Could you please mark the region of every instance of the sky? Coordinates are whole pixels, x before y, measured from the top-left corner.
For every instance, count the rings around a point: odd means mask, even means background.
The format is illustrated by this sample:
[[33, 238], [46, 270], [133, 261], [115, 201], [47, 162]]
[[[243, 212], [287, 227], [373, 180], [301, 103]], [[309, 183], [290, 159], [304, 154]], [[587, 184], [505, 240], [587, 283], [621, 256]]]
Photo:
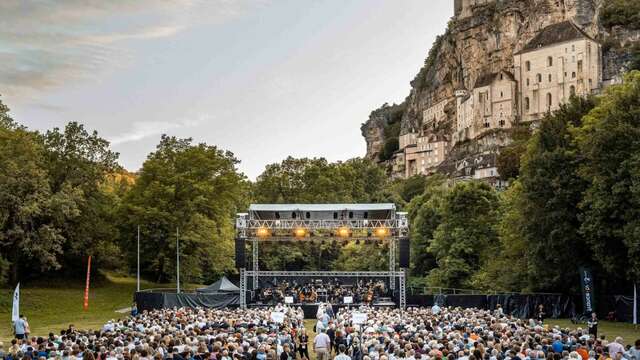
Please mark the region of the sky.
[[17, 121], [33, 129], [46, 130], [76, 120], [110, 141], [113, 150], [120, 153], [119, 163], [131, 171], [137, 171], [159, 141], [161, 134], [190, 138], [233, 152], [240, 161], [239, 170], [254, 180], [269, 163], [279, 162], [287, 157], [324, 157], [333, 162], [365, 155], [366, 145], [359, 128], [372, 111], [385, 103], [399, 103], [409, 94], [411, 81], [421, 66], [435, 37], [443, 32], [453, 12], [452, 0], [46, 0], [1, 0], [0, 8], [0, 99], [11, 108], [11, 115]]

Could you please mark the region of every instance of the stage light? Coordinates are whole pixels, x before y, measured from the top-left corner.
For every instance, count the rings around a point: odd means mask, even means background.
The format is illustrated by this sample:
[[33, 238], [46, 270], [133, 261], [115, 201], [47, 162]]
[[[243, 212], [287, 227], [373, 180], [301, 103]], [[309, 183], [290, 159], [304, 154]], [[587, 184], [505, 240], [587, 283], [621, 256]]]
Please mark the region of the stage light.
[[307, 232], [307, 230], [303, 228], [296, 228], [294, 231], [294, 236], [298, 238], [302, 238], [306, 236]]
[[341, 237], [349, 237], [350, 233], [350, 231], [348, 227], [341, 227], [337, 229], [337, 235]]
[[380, 237], [378, 238], [383, 238], [389, 235], [389, 229], [384, 227], [379, 227], [375, 229], [375, 236]]
[[267, 228], [265, 227], [261, 227], [257, 229], [256, 234], [258, 237], [263, 238], [269, 237], [271, 235], [271, 231]]

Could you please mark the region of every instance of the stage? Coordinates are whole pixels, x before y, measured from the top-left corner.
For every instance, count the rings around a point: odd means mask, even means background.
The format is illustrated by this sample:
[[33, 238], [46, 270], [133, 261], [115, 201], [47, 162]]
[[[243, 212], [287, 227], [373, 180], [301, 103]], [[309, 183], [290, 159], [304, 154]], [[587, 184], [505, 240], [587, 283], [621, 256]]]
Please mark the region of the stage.
[[[317, 312], [320, 303], [316, 304], [310, 304], [307, 303], [303, 304], [288, 304], [289, 306], [298, 307], [302, 308], [304, 315], [305, 319], [315, 319]], [[331, 304], [334, 314], [338, 312], [339, 309], [346, 308], [357, 308], [361, 306], [367, 304]], [[255, 304], [247, 304], [247, 308], [264, 308], [273, 307], [276, 305], [253, 303]], [[397, 303], [381, 303], [379, 304], [371, 304], [372, 307], [380, 308], [385, 307], [397, 307]]]

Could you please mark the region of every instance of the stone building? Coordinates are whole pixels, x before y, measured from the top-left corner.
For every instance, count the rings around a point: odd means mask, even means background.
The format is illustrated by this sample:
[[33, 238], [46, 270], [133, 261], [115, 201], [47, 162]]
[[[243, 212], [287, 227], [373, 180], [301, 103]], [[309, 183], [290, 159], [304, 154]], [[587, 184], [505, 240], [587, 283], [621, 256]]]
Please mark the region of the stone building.
[[541, 119], [547, 112], [557, 110], [561, 104], [567, 102], [572, 94], [583, 96], [598, 92], [602, 83], [602, 57], [600, 44], [594, 40], [571, 21], [566, 21], [546, 27], [542, 30], [520, 51], [514, 55], [514, 63], [516, 78], [518, 82], [518, 90], [519, 107], [523, 121], [527, 122]]
[[404, 159], [406, 164], [404, 178], [419, 174], [426, 175], [433, 174], [438, 166], [443, 162], [446, 157], [449, 147], [449, 142], [447, 138], [443, 136], [434, 134], [424, 134], [421, 136], [417, 137], [417, 143], [409, 146], [404, 149]]
[[457, 90], [456, 95], [456, 129], [453, 139], [453, 143], [476, 138], [493, 129], [506, 129], [512, 127], [516, 122], [517, 108], [516, 104], [517, 86], [514, 76], [506, 70], [495, 73], [484, 74], [477, 79], [471, 93], [465, 90]]

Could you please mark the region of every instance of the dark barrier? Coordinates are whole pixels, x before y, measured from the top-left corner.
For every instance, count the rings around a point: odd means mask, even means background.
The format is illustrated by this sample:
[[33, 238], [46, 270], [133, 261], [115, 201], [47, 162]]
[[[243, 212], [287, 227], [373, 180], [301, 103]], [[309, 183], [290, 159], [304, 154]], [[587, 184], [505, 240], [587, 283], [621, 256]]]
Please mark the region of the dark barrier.
[[217, 294], [207, 294], [185, 293], [178, 294], [174, 293], [150, 292], [136, 292], [134, 296], [139, 311], [167, 308], [182, 307], [195, 307], [216, 308], [233, 307], [239, 305], [239, 293]]
[[[634, 301], [633, 296], [613, 295], [612, 297], [613, 299], [614, 307], [612, 311], [615, 311], [615, 317], [618, 321], [631, 322], [633, 321], [633, 310]], [[637, 311], [638, 314], [640, 314], [640, 305]]]
[[538, 305], [543, 304], [548, 317], [561, 318], [569, 318], [574, 316], [576, 312], [575, 303], [573, 297], [564, 295], [544, 294], [529, 294], [525, 295], [517, 294], [510, 294], [508, 295], [412, 295], [407, 297], [407, 303], [411, 306], [433, 306], [436, 302], [441, 306], [447, 306], [467, 308], [474, 308], [495, 310], [498, 304], [500, 304], [505, 314], [510, 314], [522, 318], [533, 318]]

